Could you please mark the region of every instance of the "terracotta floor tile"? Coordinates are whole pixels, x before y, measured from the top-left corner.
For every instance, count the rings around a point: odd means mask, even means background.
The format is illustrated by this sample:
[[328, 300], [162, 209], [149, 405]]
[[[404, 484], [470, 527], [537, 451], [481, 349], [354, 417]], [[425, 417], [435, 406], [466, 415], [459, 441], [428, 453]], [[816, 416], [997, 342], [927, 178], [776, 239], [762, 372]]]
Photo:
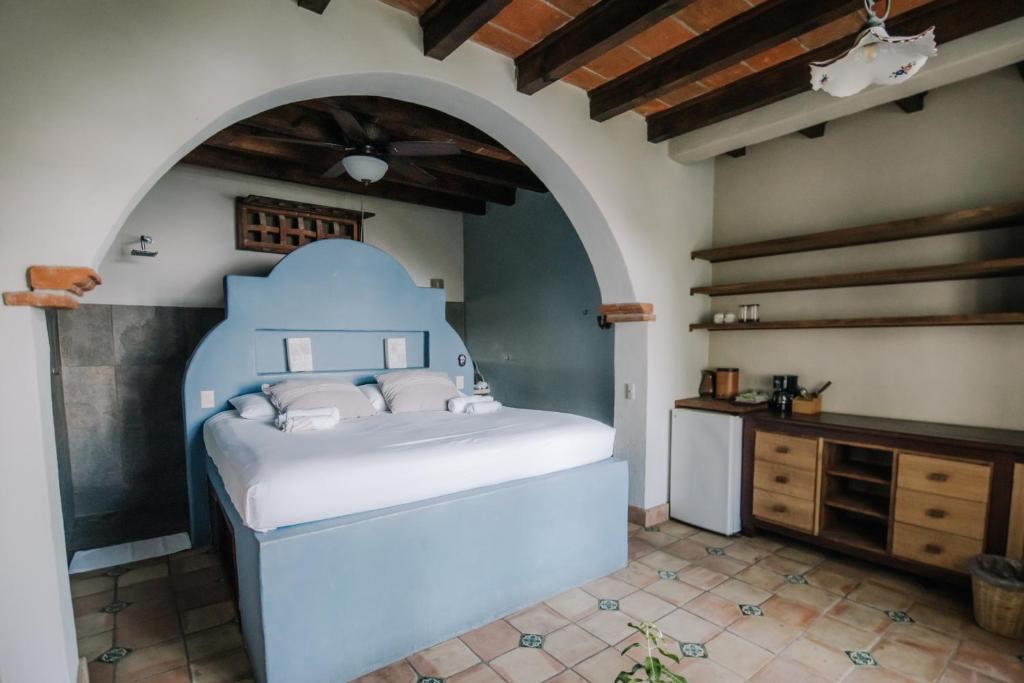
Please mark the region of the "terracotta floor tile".
[[101, 654], [109, 649], [113, 646], [113, 631], [108, 631], [90, 636], [78, 638], [77, 643], [79, 656], [91, 661], [95, 659]]
[[[185, 666], [144, 679], [141, 683], [192, 683], [192, 679], [189, 667]], [[197, 683], [200, 681], [204, 682], [208, 680], [206, 677], [201, 679], [197, 679]]]
[[647, 542], [637, 539], [631, 537], [628, 542], [628, 560], [635, 560], [653, 552], [657, 549]]
[[155, 579], [166, 577], [169, 575], [169, 567], [164, 561], [163, 563], [145, 565], [130, 570], [126, 573], [117, 578], [117, 582], [118, 588], [123, 588]]
[[191, 662], [190, 667], [194, 683], [234, 683], [252, 670], [248, 657], [242, 648], [198, 662]]
[[939, 680], [939, 683], [997, 683], [995, 679], [989, 677], [955, 663], [951, 663], [947, 668], [943, 675]]
[[900, 593], [907, 595], [917, 595], [926, 591], [922, 583], [916, 579], [905, 574], [891, 572], [880, 569], [876, 569], [865, 578], [865, 581], [889, 588]]
[[706, 547], [686, 539], [684, 539], [662, 549], [666, 552], [684, 560], [691, 561], [701, 560], [707, 556]]
[[114, 625], [114, 615], [103, 612], [94, 612], [75, 618], [75, 629], [78, 638], [86, 637], [112, 630]]
[[921, 683], [918, 679], [909, 678], [893, 670], [880, 667], [854, 667], [850, 674], [843, 679], [843, 683]]
[[476, 664], [481, 660], [459, 639], [455, 638], [444, 642], [408, 657], [409, 662], [421, 677], [428, 677], [447, 678]]
[[642, 530], [634, 534], [634, 538], [644, 541], [658, 548], [675, 543], [678, 539], [671, 535], [658, 531], [648, 531]]
[[608, 648], [574, 667], [575, 671], [590, 683], [608, 683], [615, 680], [620, 672], [630, 670], [635, 662], [631, 659], [621, 655], [615, 648]]
[[766, 615], [776, 618], [804, 630], [816, 619], [820, 616], [821, 611], [808, 604], [798, 602], [779, 596], [775, 596], [761, 605]]
[[[587, 680], [572, 670], [567, 670], [548, 680], [548, 683], [583, 683]], [[454, 683], [454, 679], [452, 679], [453, 683]]]
[[576, 621], [598, 610], [598, 600], [594, 596], [579, 588], [573, 588], [546, 601], [547, 605], [563, 616], [572, 621]]
[[187, 666], [186, 654], [183, 642], [179, 639], [133, 651], [117, 664], [116, 680], [120, 683], [133, 683], [164, 672]]
[[812, 607], [819, 612], [824, 612], [841, 600], [843, 596], [806, 584], [786, 584], [775, 591], [777, 595]]
[[962, 642], [952, 661], [958, 664], [1005, 683], [1018, 682], [1024, 679], [1024, 662], [1011, 655], [1007, 655], [976, 641], [969, 640]]
[[173, 598], [173, 593], [170, 581], [166, 578], [159, 578], [124, 587], [118, 588], [116, 596], [116, 600], [133, 603], [139, 603], [151, 600], [167, 600]]
[[817, 568], [828, 571], [844, 575], [855, 581], [859, 582], [866, 578], [870, 573], [873, 567], [867, 563], [862, 562], [851, 558], [844, 558], [840, 559], [827, 559], [819, 564]]
[[481, 663], [455, 675], [448, 679], [446, 683], [502, 683], [503, 680], [495, 671], [485, 664]]
[[71, 576], [70, 583], [71, 594], [73, 598], [78, 598], [99, 593], [105, 593], [114, 589], [114, 579], [102, 575], [89, 578], [80, 578], [76, 576]]
[[678, 607], [688, 602], [700, 594], [702, 590], [680, 581], [672, 579], [670, 580], [661, 580], [645, 588], [646, 592], [654, 595]]
[[[640, 562], [657, 571], [666, 570], [673, 571], [677, 571], [688, 565], [688, 561], [666, 551], [657, 551], [640, 558]], [[675, 546], [668, 546], [670, 548]]]
[[217, 583], [223, 583], [223, 571], [219, 565], [214, 565], [186, 573], [172, 575], [171, 582], [175, 591], [179, 592], [199, 587]]
[[132, 626], [161, 617], [173, 616], [177, 614], [175, 602], [170, 598], [162, 598], [136, 603], [130, 603], [124, 609], [117, 613], [117, 625], [122, 628]]
[[200, 586], [175, 593], [174, 597], [180, 610], [184, 611], [226, 600], [233, 599], [230, 588], [225, 581], [204, 586]]
[[634, 585], [609, 577], [605, 577], [584, 585], [582, 589], [597, 599], [620, 599], [638, 589]]
[[848, 599], [882, 610], [907, 610], [913, 603], [913, 597], [893, 589], [870, 582], [864, 582], [848, 595]]
[[879, 638], [877, 634], [861, 630], [827, 616], [822, 616], [813, 622], [807, 630], [805, 635], [823, 644], [836, 646], [843, 650], [859, 650], [868, 651], [873, 643]]
[[679, 642], [706, 643], [719, 633], [722, 629], [713, 623], [682, 609], [678, 609], [654, 623], [661, 629], [663, 633]]
[[752, 604], [759, 605], [772, 597], [771, 593], [751, 585], [743, 581], [736, 579], [730, 579], [715, 587], [711, 592], [718, 596], [737, 604]]
[[546, 605], [539, 604], [510, 616], [505, 620], [522, 633], [527, 633], [545, 635], [568, 624], [568, 620]]
[[113, 683], [115, 668], [113, 665], [105, 664], [101, 662], [88, 662], [87, 667], [89, 678], [89, 683]]
[[543, 646], [543, 650], [549, 653], [567, 667], [571, 667], [601, 651], [608, 645], [573, 623], [546, 636]]
[[742, 617], [728, 627], [730, 631], [763, 648], [776, 653], [780, 652], [803, 633], [800, 629], [778, 619], [768, 616], [763, 617]]
[[237, 624], [227, 624], [189, 635], [186, 640], [189, 656], [192, 661], [208, 658], [218, 654], [242, 647], [242, 636]]
[[725, 549], [727, 555], [748, 564], [753, 564], [766, 557], [772, 552], [751, 543], [747, 540], [743, 540], [732, 544]]
[[540, 649], [535, 648], [517, 647], [517, 648], [497, 658], [490, 663], [491, 668], [509, 683], [539, 683], [562, 671], [564, 667], [554, 657]]
[[701, 531], [690, 536], [688, 540], [705, 546], [712, 547], [726, 548], [728, 546], [740, 541], [741, 537], [727, 537], [716, 533], [705, 531]]
[[811, 586], [817, 587], [833, 593], [845, 596], [856, 588], [859, 584], [858, 580], [852, 579], [848, 576], [819, 567], [816, 567], [805, 574], [805, 578]]
[[830, 646], [802, 637], [790, 645], [782, 652], [781, 657], [794, 660], [814, 671], [820, 676], [830, 681], [838, 681], [854, 667], [846, 653], [836, 646]]
[[114, 602], [114, 594], [113, 590], [109, 590], [80, 597], [73, 599], [73, 612], [75, 617], [96, 612], [110, 603]]
[[503, 620], [499, 620], [464, 634], [460, 638], [481, 660], [488, 661], [518, 646], [520, 632]]
[[1024, 653], [1024, 640], [1014, 640], [986, 631], [973, 622], [973, 617], [970, 623], [964, 628], [963, 635], [963, 640], [970, 640], [978, 642], [998, 652], [1015, 656]]
[[128, 622], [119, 618], [115, 632], [115, 642], [120, 646], [135, 650], [182, 637], [178, 615], [173, 613], [167, 613], [151, 619], [137, 622]]
[[415, 683], [418, 678], [416, 673], [406, 660], [401, 660], [357, 679], [352, 683]]
[[237, 612], [233, 601], [225, 601], [185, 611], [181, 615], [182, 627], [186, 635], [192, 633], [228, 623], [236, 618]]
[[949, 657], [948, 655], [938, 655], [931, 651], [913, 644], [895, 641], [889, 637], [885, 637], [872, 648], [871, 652], [873, 656], [880, 665], [911, 677], [927, 681], [935, 681], [941, 674]]
[[775, 658], [750, 679], [752, 683], [828, 683], [828, 680], [820, 676], [813, 670], [797, 661], [781, 658]]
[[759, 535], [745, 539], [747, 543], [763, 548], [769, 552], [774, 552], [786, 546], [781, 542], [779, 538], [771, 535]]
[[668, 667], [674, 671], [686, 677], [692, 683], [741, 683], [743, 678], [710, 659], [696, 658], [684, 658], [679, 665]]
[[201, 552], [178, 556], [173, 556], [170, 560], [170, 568], [172, 573], [177, 574], [182, 574], [214, 566], [219, 566], [220, 561], [216, 554], [211, 552]]
[[684, 569], [678, 572], [678, 580], [682, 581], [702, 590], [710, 590], [730, 578], [726, 575], [703, 567], [691, 566]]
[[709, 592], [701, 595], [685, 605], [683, 609], [717, 625], [724, 628], [742, 616], [739, 607], [736, 603]]
[[674, 520], [670, 520], [659, 525], [660, 530], [677, 538], [686, 538], [700, 531], [693, 527]]
[[880, 635], [891, 625], [891, 621], [882, 611], [848, 600], [842, 600], [826, 612], [827, 615], [853, 627]]
[[630, 617], [618, 611], [599, 611], [577, 622], [579, 626], [611, 645], [619, 642], [633, 633], [633, 629], [629, 625]]
[[738, 674], [745, 678], [749, 678], [766, 665], [773, 657], [772, 653], [743, 639], [729, 632], [723, 632], [706, 644], [709, 659]]
[[640, 590], [626, 597], [619, 601], [619, 609], [627, 615], [646, 622], [652, 622], [674, 610], [676, 605], [645, 591]]
[[659, 580], [659, 576], [657, 570], [639, 562], [631, 562], [627, 567], [612, 574], [612, 577], [630, 584], [638, 588], [643, 588]]
[[917, 623], [959, 639], [965, 635], [970, 624], [972, 617], [967, 610], [952, 610], [948, 608], [938, 608], [923, 604], [914, 604], [907, 612]]
[[919, 624], [913, 623], [908, 624], [900, 623], [893, 623], [885, 633], [884, 639], [919, 647], [941, 657], [947, 658], [956, 650], [959, 640]]
[[747, 568], [735, 575], [735, 578], [743, 581], [756, 587], [769, 592], [773, 592], [786, 583], [783, 576], [777, 573], [755, 565]]
[[803, 574], [811, 569], [811, 565], [782, 557], [776, 554], [765, 558], [758, 562], [755, 566], [774, 572], [781, 575], [787, 575], [791, 574], [798, 575]]
[[776, 552], [778, 556], [796, 561], [813, 567], [824, 561], [826, 557], [823, 553], [806, 546], [790, 546], [781, 549]]
[[727, 556], [709, 556], [702, 560], [693, 562], [693, 566], [699, 566], [713, 571], [732, 576], [744, 570], [750, 566], [746, 563]]

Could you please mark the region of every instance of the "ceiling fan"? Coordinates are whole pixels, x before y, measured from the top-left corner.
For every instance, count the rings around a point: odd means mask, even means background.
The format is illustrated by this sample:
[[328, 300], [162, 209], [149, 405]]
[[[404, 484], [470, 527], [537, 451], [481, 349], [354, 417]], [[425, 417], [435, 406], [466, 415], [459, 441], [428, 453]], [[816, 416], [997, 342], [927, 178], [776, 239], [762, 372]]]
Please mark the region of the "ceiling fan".
[[405, 158], [414, 157], [458, 155], [462, 149], [456, 143], [420, 140], [392, 141], [386, 131], [372, 121], [362, 122], [348, 111], [333, 104], [327, 104], [329, 112], [341, 131], [342, 142], [323, 141], [262, 135], [260, 137], [290, 143], [321, 147], [341, 152], [344, 156], [321, 174], [325, 178], [336, 178], [346, 174], [366, 185], [380, 180], [390, 171], [416, 183], [427, 184], [435, 181], [436, 177]]

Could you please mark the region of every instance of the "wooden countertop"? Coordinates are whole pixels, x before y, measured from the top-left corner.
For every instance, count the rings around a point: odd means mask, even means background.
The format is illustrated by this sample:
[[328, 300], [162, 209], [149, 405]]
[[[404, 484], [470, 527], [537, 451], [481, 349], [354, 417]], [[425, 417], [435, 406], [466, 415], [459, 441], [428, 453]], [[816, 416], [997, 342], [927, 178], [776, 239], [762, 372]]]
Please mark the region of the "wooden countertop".
[[694, 398], [678, 399], [675, 403], [675, 407], [710, 411], [738, 415], [743, 415], [755, 412], [767, 410], [767, 403], [751, 404], [740, 404], [725, 400], [701, 397], [692, 397]]

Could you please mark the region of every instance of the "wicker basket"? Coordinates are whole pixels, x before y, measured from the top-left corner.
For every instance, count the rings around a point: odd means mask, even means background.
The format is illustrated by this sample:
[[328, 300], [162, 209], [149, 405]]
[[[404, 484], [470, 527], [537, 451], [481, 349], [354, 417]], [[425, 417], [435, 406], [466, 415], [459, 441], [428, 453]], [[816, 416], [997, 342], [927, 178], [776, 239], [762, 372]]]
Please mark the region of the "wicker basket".
[[1024, 563], [1001, 556], [991, 555], [980, 555], [971, 561], [970, 568], [972, 579], [974, 613], [977, 623], [986, 630], [1009, 638], [1018, 639], [1024, 638]]

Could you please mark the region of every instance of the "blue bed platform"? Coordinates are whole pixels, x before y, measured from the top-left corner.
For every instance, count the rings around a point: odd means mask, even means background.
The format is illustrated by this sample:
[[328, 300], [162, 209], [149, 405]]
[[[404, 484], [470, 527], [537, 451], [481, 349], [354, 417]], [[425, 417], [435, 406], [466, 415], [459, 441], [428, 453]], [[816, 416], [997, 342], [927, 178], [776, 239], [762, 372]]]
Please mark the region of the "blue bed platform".
[[[627, 465], [617, 458], [554, 473], [379, 510], [260, 532], [245, 528], [202, 441], [202, 424], [213, 414], [230, 408], [227, 399], [288, 377], [284, 344], [288, 337], [311, 337], [315, 371], [300, 376], [344, 378], [360, 384], [384, 368], [384, 339], [405, 336], [410, 367], [427, 367], [472, 381], [472, 366], [463, 342], [444, 319], [444, 291], [417, 287], [400, 264], [386, 253], [361, 243], [338, 239], [310, 243], [282, 260], [267, 277], [226, 277], [227, 318], [200, 343], [188, 365], [183, 388], [192, 539], [196, 547], [210, 542], [211, 513], [221, 509], [233, 539], [242, 632], [259, 683], [322, 683], [350, 680], [432, 645], [618, 569], [626, 564]], [[200, 392], [213, 390], [214, 407], [201, 408]]]

